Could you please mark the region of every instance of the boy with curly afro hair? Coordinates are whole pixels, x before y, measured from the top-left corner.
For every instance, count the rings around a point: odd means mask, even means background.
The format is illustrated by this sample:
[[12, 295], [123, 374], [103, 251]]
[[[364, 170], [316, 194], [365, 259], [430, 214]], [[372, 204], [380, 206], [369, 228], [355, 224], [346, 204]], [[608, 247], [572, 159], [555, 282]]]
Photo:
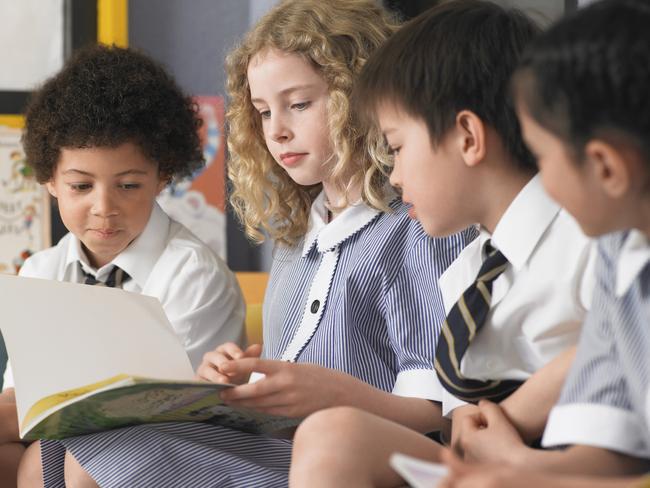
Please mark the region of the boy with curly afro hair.
[[[203, 354], [226, 342], [243, 343], [244, 304], [235, 277], [222, 260], [182, 225], [170, 219], [156, 203], [156, 196], [170, 181], [189, 176], [202, 167], [204, 160], [197, 131], [201, 124], [195, 103], [183, 93], [160, 65], [136, 50], [93, 45], [80, 51], [58, 73], [35, 92], [27, 108], [23, 141], [27, 162], [57, 202], [63, 223], [69, 231], [56, 246], [35, 254], [26, 261], [20, 273], [24, 276], [117, 287], [158, 298], [195, 368], [200, 364]], [[0, 485], [15, 486], [18, 463], [26, 449], [19, 439], [13, 389], [7, 388], [0, 397]], [[5, 379], [5, 387], [13, 385], [13, 378], [9, 367]]]

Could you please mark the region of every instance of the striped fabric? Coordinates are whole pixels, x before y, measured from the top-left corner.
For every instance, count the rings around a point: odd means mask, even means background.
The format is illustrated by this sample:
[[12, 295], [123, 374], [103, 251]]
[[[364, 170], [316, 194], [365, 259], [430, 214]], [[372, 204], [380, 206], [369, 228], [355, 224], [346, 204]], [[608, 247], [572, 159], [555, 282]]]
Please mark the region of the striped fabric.
[[650, 268], [646, 259], [631, 285], [619, 297], [616, 292], [617, 276], [623, 268], [619, 261], [628, 233], [618, 233], [600, 239], [597, 269], [597, 284], [593, 299], [593, 307], [585, 322], [575, 361], [559, 401], [551, 413], [543, 441], [546, 446], [573, 444], [591, 445], [650, 459]]
[[[400, 373], [423, 369], [432, 375], [435, 346], [444, 311], [437, 279], [475, 233], [474, 228], [449, 238], [430, 239], [419, 224], [408, 218], [406, 206], [397, 201], [392, 204], [393, 212], [376, 214], [324, 250], [317, 241], [310, 246], [276, 249], [264, 307], [264, 356], [282, 359], [288, 350], [297, 351], [291, 360], [314, 363], [344, 371], [386, 391], [392, 390]], [[227, 487], [286, 486], [291, 450], [289, 441], [261, 437], [203, 424], [158, 424], [141, 426], [64, 440], [43, 442], [43, 464], [48, 487], [62, 486], [60, 445], [67, 447], [102, 487]], [[306, 332], [313, 315], [319, 317], [316, 327], [302, 344], [293, 339]], [[344, 227], [345, 211], [332, 222]], [[333, 267], [331, 275], [321, 273], [328, 266]], [[424, 398], [415, 388], [411, 393]]]
[[500, 401], [516, 390], [523, 382], [515, 380], [500, 380], [484, 381], [467, 378], [460, 372], [460, 365], [463, 357], [471, 342], [481, 330], [487, 321], [492, 300], [492, 284], [505, 270], [509, 263], [505, 256], [498, 250], [493, 248], [489, 239], [484, 246], [486, 256], [474, 282], [464, 292], [450, 310], [442, 326], [442, 330], [436, 350], [435, 367], [440, 382], [449, 393], [464, 401], [477, 403], [480, 399], [490, 399], [494, 401]]

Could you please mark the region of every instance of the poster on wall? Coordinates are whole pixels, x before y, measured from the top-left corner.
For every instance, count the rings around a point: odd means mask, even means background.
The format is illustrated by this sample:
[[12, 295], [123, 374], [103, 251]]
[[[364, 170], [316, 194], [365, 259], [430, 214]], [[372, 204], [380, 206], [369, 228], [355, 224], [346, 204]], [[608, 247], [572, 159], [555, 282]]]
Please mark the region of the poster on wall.
[[6, 128], [0, 126], [0, 273], [16, 274], [27, 257], [35, 252], [50, 246], [50, 213], [49, 196], [45, 188], [38, 184], [31, 170], [25, 163], [25, 159], [20, 140], [21, 130]]
[[158, 199], [159, 204], [172, 218], [180, 222], [188, 228], [225, 261], [226, 257], [225, 173], [224, 102], [223, 97], [215, 96], [195, 97], [203, 123], [200, 134], [206, 165], [189, 179], [173, 184], [161, 193]]
[[2, 24], [0, 31], [0, 64], [0, 90], [27, 91], [32, 90], [34, 86], [55, 73], [62, 67], [64, 58], [64, 0], [22, 0], [18, 1], [0, 0], [0, 17]]

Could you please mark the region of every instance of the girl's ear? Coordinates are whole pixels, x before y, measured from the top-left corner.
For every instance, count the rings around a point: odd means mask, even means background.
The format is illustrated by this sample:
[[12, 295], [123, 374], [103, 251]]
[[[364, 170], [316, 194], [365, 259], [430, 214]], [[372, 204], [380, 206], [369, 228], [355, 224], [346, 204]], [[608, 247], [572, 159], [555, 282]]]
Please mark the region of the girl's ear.
[[52, 197], [57, 198], [57, 196], [55, 186], [53, 180], [54, 179], [51, 179], [45, 183], [45, 185], [48, 191]]
[[472, 167], [476, 166], [485, 158], [486, 150], [486, 133], [485, 126], [481, 119], [473, 112], [468, 110], [463, 110], [456, 115], [456, 131], [458, 135], [461, 155], [467, 166]]
[[592, 167], [594, 177], [605, 193], [611, 198], [620, 198], [626, 194], [630, 188], [633, 176], [631, 167], [626, 160], [626, 156], [614, 145], [600, 139], [596, 139], [588, 142], [585, 146], [584, 151], [586, 163]]

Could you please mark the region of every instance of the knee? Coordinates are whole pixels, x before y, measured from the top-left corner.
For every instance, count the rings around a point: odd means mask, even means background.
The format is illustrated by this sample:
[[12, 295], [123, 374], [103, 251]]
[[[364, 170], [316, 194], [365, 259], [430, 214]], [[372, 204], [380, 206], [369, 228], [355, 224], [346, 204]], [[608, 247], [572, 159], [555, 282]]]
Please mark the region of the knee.
[[348, 448], [354, 448], [355, 442], [362, 433], [364, 412], [351, 407], [336, 407], [317, 412], [308, 417], [297, 429], [294, 439], [294, 453], [299, 454], [317, 450], [331, 453], [340, 452]]
[[79, 463], [73, 455], [66, 451], [64, 467], [65, 465], [65, 483], [66, 487], [77, 488], [98, 488], [98, 486], [95, 482]]
[[18, 469], [18, 488], [24, 488], [44, 487], [41, 459], [40, 442], [34, 442], [25, 452], [20, 462]]

